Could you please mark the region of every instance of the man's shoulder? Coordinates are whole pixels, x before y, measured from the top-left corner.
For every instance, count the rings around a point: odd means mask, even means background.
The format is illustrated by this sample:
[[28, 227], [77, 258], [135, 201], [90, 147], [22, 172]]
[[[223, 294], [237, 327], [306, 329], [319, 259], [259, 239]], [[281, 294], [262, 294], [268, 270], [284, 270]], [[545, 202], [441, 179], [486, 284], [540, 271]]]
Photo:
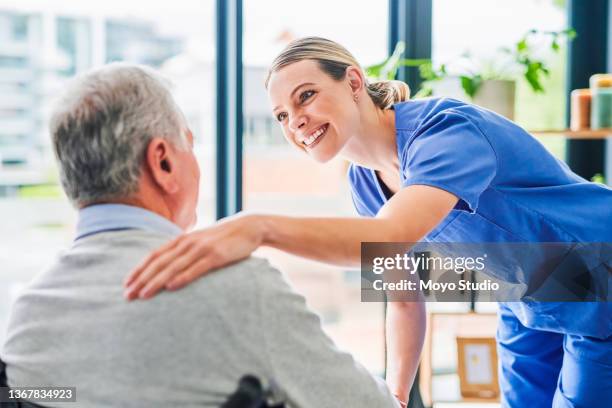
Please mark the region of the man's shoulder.
[[[58, 271], [67, 276], [72, 269], [78, 272], [80, 278], [85, 278], [87, 269], [103, 268], [105, 276], [111, 279], [111, 275], [127, 273], [152, 252], [172, 240], [173, 236], [139, 230], [126, 230], [124, 231], [112, 231], [89, 236], [74, 242], [72, 246], [59, 253], [56, 258], [42, 275], [56, 275]], [[238, 288], [245, 285], [251, 288], [255, 284], [253, 280], [259, 281], [259, 275], [265, 280], [282, 280], [282, 274], [265, 259], [251, 256], [241, 261], [216, 270], [188, 287], [201, 286], [197, 283], [215, 286], [220, 285]]]
[[49, 263], [30, 283], [29, 287], [52, 283], [61, 285], [66, 284], [71, 287], [82, 283], [94, 281], [111, 281], [118, 275], [127, 273], [153, 251], [171, 240], [173, 236], [137, 230], [123, 230], [121, 231], [110, 231], [89, 236], [76, 240], [68, 247], [59, 252]]
[[[60, 254], [48, 269], [42, 273], [26, 287], [22, 295], [36, 295], [33, 299], [41, 300], [39, 295], [45, 294], [45, 299], [50, 296], [65, 299], [84, 296], [90, 301], [96, 299], [101, 303], [121, 304], [124, 300], [122, 282], [129, 273], [153, 251], [169, 241], [172, 237], [140, 231], [122, 231], [110, 233], [99, 234], [76, 241], [72, 247]], [[173, 314], [192, 313], [210, 308], [227, 313], [238, 310], [252, 310], [251, 318], [260, 310], [262, 301], [272, 293], [286, 293], [291, 291], [280, 271], [272, 266], [266, 259], [251, 256], [243, 260], [213, 271], [177, 292], [163, 292], [148, 302], [138, 302], [128, 310], [144, 313], [148, 310], [155, 309], [174, 310]]]
[[276, 285], [285, 281], [281, 272], [270, 264], [267, 259], [251, 256], [238, 262], [213, 271], [193, 284], [194, 287], [201, 286], [206, 286], [226, 292], [230, 289], [234, 294], [259, 295], [261, 290], [265, 290], [272, 285]]

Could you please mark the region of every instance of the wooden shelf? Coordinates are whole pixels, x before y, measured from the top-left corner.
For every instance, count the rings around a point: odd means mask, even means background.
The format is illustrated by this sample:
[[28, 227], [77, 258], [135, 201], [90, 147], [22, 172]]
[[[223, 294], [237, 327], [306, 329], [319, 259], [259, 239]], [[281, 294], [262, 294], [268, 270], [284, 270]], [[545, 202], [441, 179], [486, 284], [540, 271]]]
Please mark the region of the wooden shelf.
[[603, 139], [607, 138], [612, 137], [612, 128], [608, 128], [606, 129], [591, 130], [589, 129], [585, 130], [573, 131], [569, 129], [553, 130], [535, 130], [527, 131], [532, 135], [537, 137], [542, 136], [551, 136], [564, 137], [568, 139]]

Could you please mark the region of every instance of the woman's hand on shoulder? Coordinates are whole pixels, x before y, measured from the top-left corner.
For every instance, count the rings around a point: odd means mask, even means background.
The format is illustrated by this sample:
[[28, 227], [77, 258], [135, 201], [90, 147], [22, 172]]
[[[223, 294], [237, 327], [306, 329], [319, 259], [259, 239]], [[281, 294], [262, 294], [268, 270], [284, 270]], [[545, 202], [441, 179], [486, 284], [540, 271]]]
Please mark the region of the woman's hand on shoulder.
[[246, 258], [261, 245], [263, 233], [258, 215], [244, 215], [240, 214], [223, 220], [211, 227], [182, 235], [151, 253], [138, 267], [131, 272], [124, 282], [125, 289], [125, 297], [129, 300], [151, 298], [163, 289], [172, 290], [180, 289], [211, 271]]

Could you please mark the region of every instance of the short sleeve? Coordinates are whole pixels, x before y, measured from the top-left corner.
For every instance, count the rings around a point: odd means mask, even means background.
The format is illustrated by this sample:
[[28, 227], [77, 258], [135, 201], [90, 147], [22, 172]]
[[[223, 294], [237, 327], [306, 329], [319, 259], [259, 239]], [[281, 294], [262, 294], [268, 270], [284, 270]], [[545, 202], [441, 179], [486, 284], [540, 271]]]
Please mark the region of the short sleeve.
[[364, 204], [358, 196], [352, 191], [351, 192], [351, 196], [353, 204], [353, 206], [357, 214], [363, 217], [374, 217], [374, 216]]
[[[370, 207], [375, 206], [376, 198], [375, 193], [372, 188], [368, 183], [363, 171], [363, 169], [351, 164], [349, 167], [347, 174], [349, 180], [352, 202], [357, 214], [363, 217], [375, 217], [377, 211], [375, 211]], [[369, 206], [366, 202], [370, 202]]]
[[404, 180], [403, 185], [430, 185], [447, 191], [455, 195], [466, 204], [472, 212], [476, 211], [480, 195], [489, 187], [495, 177], [497, 169], [497, 162], [495, 152], [484, 134], [470, 119], [459, 113], [448, 109], [437, 114], [422, 124], [415, 132], [411, 140], [402, 153], [402, 168]]

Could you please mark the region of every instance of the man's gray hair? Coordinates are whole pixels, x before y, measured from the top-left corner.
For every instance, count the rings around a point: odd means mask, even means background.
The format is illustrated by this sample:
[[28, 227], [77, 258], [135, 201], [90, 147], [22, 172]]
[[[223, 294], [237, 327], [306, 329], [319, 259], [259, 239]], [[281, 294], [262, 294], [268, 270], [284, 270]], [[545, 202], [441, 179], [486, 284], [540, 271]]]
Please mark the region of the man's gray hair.
[[77, 78], [71, 83], [68, 90], [58, 102], [50, 122], [50, 130], [55, 154], [59, 162], [61, 184], [73, 205], [82, 206], [97, 202], [128, 197], [137, 191], [142, 165], [148, 144], [154, 136], [165, 138], [182, 150], [189, 146], [183, 133], [184, 119], [169, 90], [169, 82], [151, 69], [143, 66], [120, 63], [112, 63]]

